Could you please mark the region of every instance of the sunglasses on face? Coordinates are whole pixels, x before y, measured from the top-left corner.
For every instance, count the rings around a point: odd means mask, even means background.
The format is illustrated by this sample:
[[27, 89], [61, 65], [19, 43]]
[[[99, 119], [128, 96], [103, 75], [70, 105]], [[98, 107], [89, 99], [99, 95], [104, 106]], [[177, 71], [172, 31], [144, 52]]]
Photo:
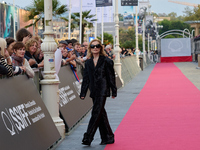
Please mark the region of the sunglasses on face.
[[97, 48], [101, 48], [101, 45], [100, 44], [94, 45], [92, 44], [91, 43], [90, 48], [95, 48], [96, 47]]

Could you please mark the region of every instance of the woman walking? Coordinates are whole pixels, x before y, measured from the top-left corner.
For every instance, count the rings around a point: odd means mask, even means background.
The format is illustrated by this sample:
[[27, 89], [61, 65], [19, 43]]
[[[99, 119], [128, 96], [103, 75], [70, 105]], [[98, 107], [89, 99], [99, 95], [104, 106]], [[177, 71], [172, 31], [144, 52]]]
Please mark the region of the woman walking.
[[80, 98], [83, 99], [85, 98], [88, 88], [90, 89], [90, 97], [92, 98], [93, 102], [93, 107], [91, 117], [88, 126], [87, 131], [84, 135], [82, 142], [82, 144], [86, 145], [90, 145], [93, 139], [95, 133], [98, 127], [100, 132], [101, 138], [102, 140], [100, 144], [104, 145], [105, 144], [110, 144], [114, 143], [114, 135], [108, 121], [107, 114], [104, 107], [106, 101], [106, 97], [110, 97], [110, 88], [112, 92], [112, 98], [115, 98], [117, 95], [117, 90], [115, 82], [115, 74], [113, 66], [114, 64], [112, 60], [107, 57], [104, 51], [100, 40], [96, 39], [95, 39], [90, 42], [88, 49], [88, 53], [87, 55], [89, 59], [86, 61], [85, 66], [82, 85], [81, 90]]

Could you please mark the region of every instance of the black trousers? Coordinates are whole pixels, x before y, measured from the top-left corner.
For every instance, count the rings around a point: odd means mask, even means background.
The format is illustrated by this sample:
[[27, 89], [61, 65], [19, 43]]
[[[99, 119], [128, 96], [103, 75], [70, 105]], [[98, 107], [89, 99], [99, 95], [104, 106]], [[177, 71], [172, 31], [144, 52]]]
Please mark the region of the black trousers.
[[96, 98], [92, 98], [93, 102], [93, 107], [90, 120], [88, 125], [87, 132], [86, 132], [89, 138], [90, 139], [92, 140], [98, 127], [99, 127], [99, 129], [102, 141], [106, 141], [112, 139], [114, 139], [114, 135], [110, 126], [107, 115], [105, 108], [104, 108], [106, 100], [106, 97], [94, 97]]

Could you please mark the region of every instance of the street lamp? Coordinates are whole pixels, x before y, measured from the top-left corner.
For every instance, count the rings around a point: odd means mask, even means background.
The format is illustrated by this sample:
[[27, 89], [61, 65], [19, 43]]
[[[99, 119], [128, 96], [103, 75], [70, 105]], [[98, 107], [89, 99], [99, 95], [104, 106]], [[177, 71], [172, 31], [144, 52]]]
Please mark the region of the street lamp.
[[115, 33], [116, 43], [114, 49], [116, 55], [115, 60], [114, 67], [115, 65], [115, 70], [119, 76], [120, 80], [121, 78], [122, 84], [123, 82], [123, 81], [121, 77], [121, 69], [120, 54], [119, 39], [119, 24], [118, 9], [118, 0], [116, 0], [115, 3]]
[[45, 24], [44, 39], [42, 45], [41, 43], [41, 48], [44, 53], [44, 70], [43, 75], [44, 73], [44, 78], [40, 83], [42, 86], [42, 98], [58, 130], [60, 134], [64, 139], [65, 136], [65, 126], [62, 119], [59, 116], [59, 90], [58, 86], [60, 82], [59, 81], [56, 77], [55, 72], [56, 74], [55, 67], [55, 58], [54, 53], [57, 49], [57, 45], [53, 37], [54, 33], [52, 29], [52, 0], [44, 0], [44, 8], [45, 20]]

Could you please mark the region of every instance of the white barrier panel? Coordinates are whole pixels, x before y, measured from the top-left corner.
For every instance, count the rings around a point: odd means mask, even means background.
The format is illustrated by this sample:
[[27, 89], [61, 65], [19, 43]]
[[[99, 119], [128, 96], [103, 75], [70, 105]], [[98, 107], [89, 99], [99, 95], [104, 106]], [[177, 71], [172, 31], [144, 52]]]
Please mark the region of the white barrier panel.
[[177, 38], [173, 39], [161, 39], [161, 57], [165, 57], [182, 56], [191, 56], [191, 42], [190, 38]]

